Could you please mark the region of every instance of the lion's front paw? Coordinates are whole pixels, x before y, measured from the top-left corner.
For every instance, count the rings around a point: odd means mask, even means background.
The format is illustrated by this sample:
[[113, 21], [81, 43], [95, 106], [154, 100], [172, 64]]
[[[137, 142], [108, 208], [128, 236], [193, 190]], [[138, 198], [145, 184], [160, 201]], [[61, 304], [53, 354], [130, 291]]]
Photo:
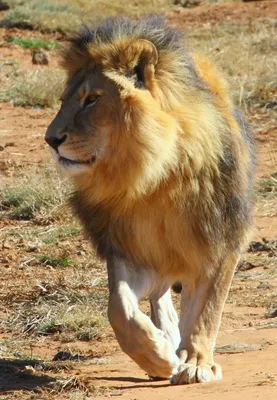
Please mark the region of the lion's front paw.
[[196, 365], [189, 363], [184, 363], [179, 366], [177, 372], [172, 376], [170, 380], [171, 384], [179, 385], [182, 384], [187, 384], [199, 382], [200, 383], [209, 382], [214, 380], [218, 380], [222, 379], [222, 373], [221, 368], [219, 364], [210, 365], [206, 364], [202, 364]]

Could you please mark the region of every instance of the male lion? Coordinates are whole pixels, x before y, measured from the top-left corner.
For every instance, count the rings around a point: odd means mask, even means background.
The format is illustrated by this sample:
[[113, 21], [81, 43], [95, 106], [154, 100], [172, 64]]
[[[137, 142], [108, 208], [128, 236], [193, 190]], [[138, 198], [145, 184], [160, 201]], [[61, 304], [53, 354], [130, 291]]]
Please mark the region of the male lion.
[[[107, 262], [110, 295], [109, 299], [108, 316], [122, 350], [152, 377], [170, 378], [173, 384], [211, 381], [222, 377], [220, 366], [214, 362], [213, 353], [224, 304], [236, 265], [249, 233], [252, 190], [253, 148], [251, 138], [243, 118], [232, 102], [224, 79], [210, 62], [198, 56], [187, 54], [181, 35], [158, 19], [150, 18], [139, 22], [122, 19], [110, 20], [97, 27], [85, 28], [72, 39], [63, 53], [63, 65], [69, 75], [60, 110], [48, 129], [45, 140], [51, 146], [60, 166], [72, 176], [76, 189], [72, 204], [98, 252]], [[180, 323], [171, 300], [170, 286], [177, 281], [182, 282]], [[139, 310], [139, 299], [149, 295], [151, 306], [151, 320]]]

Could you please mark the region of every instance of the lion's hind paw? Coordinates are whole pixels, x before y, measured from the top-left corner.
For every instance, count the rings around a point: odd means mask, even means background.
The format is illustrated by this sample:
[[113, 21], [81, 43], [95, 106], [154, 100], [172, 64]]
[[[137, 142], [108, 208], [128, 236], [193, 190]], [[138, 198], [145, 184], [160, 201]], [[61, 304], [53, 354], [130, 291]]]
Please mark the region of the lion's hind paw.
[[209, 382], [215, 380], [222, 380], [222, 373], [220, 365], [218, 364], [211, 365], [207, 364], [200, 364], [196, 366], [190, 363], [184, 363], [179, 366], [177, 371], [171, 378], [169, 383], [177, 385], [183, 384], [200, 383]]

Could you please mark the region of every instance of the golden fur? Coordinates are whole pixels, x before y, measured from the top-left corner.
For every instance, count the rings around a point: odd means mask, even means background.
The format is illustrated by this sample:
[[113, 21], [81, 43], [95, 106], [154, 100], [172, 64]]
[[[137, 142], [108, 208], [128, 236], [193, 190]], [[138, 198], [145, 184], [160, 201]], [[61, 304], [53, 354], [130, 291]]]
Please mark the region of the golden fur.
[[[214, 283], [224, 267], [228, 269], [217, 298], [215, 291], [213, 299], [222, 306], [215, 317], [217, 327], [234, 268], [248, 234], [251, 221], [251, 208], [253, 149], [250, 135], [242, 117], [233, 105], [227, 85], [223, 77], [211, 63], [198, 55], [188, 55], [177, 33], [156, 20], [137, 23], [121, 19], [94, 29], [86, 29], [73, 39], [63, 54], [63, 65], [68, 72], [68, 83], [61, 110], [48, 129], [46, 140], [68, 161], [62, 162], [72, 173], [76, 188], [72, 204], [101, 256], [109, 260], [114, 257], [155, 272], [171, 282], [179, 278], [186, 287], [196, 288], [198, 280], [204, 277]], [[143, 362], [131, 355], [145, 370]], [[208, 291], [204, 301], [209, 304]], [[186, 382], [181, 372], [181, 383]]]

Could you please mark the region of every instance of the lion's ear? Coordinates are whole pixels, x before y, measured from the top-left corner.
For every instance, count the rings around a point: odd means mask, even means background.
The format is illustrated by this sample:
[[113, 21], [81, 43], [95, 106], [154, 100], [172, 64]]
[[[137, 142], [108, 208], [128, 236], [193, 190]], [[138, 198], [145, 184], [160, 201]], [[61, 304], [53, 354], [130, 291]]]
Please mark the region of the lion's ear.
[[132, 71], [129, 72], [135, 77], [136, 85], [138, 87], [148, 87], [155, 74], [155, 67], [158, 62], [158, 53], [157, 49], [153, 43], [145, 39], [138, 39], [129, 44], [129, 45], [126, 49], [125, 56], [132, 66]]

